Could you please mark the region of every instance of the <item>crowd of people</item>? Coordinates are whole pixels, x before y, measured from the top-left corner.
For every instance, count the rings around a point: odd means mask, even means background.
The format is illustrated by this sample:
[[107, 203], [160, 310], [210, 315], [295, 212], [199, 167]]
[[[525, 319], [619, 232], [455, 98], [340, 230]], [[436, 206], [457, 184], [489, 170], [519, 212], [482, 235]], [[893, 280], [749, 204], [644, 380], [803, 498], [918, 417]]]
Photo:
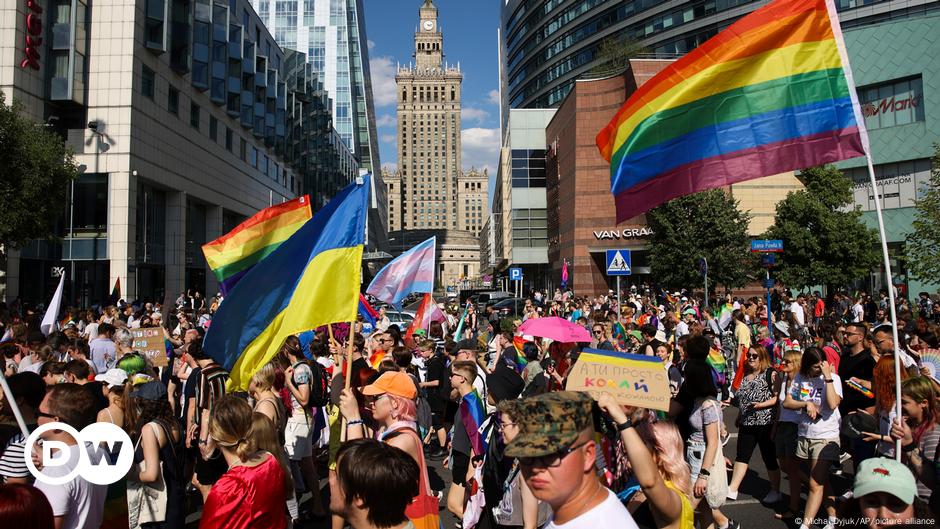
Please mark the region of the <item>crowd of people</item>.
[[[0, 409], [0, 525], [44, 528], [185, 527], [187, 515], [199, 512], [199, 527], [280, 529], [313, 520], [336, 529], [396, 528], [437, 529], [446, 508], [464, 529], [498, 527], [579, 529], [596, 527], [740, 528], [727, 514], [727, 502], [758, 491], [746, 477], [755, 449], [764, 463], [760, 499], [770, 514], [799, 529], [845, 525], [932, 525], [940, 508], [939, 381], [921, 357], [940, 347], [940, 304], [926, 294], [897, 306], [899, 341], [896, 345], [886, 296], [775, 293], [768, 308], [763, 297], [714, 299], [708, 306], [690, 292], [657, 292], [640, 285], [623, 292], [593, 297], [535, 292], [508, 318], [492, 308], [456, 303], [443, 307], [446, 317], [410, 334], [390, 323], [383, 310], [375, 324], [337, 325], [286, 339], [269, 363], [254, 373], [246, 392], [228, 391], [228, 374], [201, 346], [221, 299], [182, 294], [175, 307], [125, 302], [84, 311], [70, 310], [57, 331], [41, 333], [38, 312], [23, 306], [0, 306], [2, 370], [12, 392]], [[134, 444], [135, 462], [125, 479], [106, 487], [77, 478], [64, 487], [35, 481], [26, 464], [26, 440], [13, 419], [15, 406], [30, 430], [55, 420], [78, 430], [98, 421], [124, 428]], [[610, 395], [566, 391], [566, 376], [586, 348], [659, 357], [672, 396], [668, 412], [623, 406]], [[556, 315], [588, 330], [591, 341], [564, 344], [517, 331], [525, 320]], [[166, 366], [134, 348], [131, 329], [163, 328], [168, 344]], [[51, 430], [41, 435], [75, 453], [83, 448], [63, 430]], [[430, 461], [440, 461], [450, 474], [446, 487], [431, 478]], [[901, 417], [897, 416], [895, 362], [901, 366]], [[725, 448], [732, 423], [737, 437], [735, 454]], [[835, 475], [853, 479], [841, 491], [835, 487]], [[328, 476], [329, 494], [321, 495], [320, 476]]]

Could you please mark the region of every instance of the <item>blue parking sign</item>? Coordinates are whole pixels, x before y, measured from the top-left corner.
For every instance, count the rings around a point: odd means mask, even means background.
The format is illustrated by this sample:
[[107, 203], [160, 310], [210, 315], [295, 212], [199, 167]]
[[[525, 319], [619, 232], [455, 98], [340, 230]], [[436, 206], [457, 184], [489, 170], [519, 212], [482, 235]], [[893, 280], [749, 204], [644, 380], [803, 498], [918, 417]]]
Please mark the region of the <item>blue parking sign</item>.
[[509, 268], [509, 279], [512, 281], [523, 281], [523, 272], [521, 268], [515, 267], [517, 268]]

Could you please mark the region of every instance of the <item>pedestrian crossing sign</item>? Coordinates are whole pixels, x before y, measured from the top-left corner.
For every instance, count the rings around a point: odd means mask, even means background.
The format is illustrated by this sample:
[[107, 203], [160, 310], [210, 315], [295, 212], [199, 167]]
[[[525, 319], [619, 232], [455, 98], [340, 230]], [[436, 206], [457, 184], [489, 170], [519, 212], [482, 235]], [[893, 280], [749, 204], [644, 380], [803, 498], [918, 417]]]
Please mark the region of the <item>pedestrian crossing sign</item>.
[[631, 254], [630, 250], [624, 249], [618, 250], [606, 250], [606, 274], [609, 276], [627, 276], [632, 274], [631, 259]]

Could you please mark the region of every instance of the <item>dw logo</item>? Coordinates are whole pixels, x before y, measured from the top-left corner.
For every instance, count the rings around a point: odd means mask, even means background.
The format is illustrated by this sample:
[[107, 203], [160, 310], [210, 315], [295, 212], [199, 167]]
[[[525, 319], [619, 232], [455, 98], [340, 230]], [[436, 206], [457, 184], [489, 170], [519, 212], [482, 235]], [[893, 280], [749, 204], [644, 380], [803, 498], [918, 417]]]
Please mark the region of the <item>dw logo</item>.
[[[130, 437], [119, 427], [110, 423], [94, 423], [79, 431], [69, 425], [59, 422], [51, 422], [38, 427], [27, 438], [24, 451], [24, 457], [28, 469], [37, 480], [50, 485], [62, 485], [80, 476], [90, 483], [101, 485], [107, 485], [117, 482], [125, 476], [132, 466], [134, 448]], [[70, 446], [60, 440], [43, 440], [39, 454], [42, 462], [42, 471], [37, 467], [32, 458], [33, 449], [42, 434], [52, 430], [62, 430], [77, 441], [77, 445]]]

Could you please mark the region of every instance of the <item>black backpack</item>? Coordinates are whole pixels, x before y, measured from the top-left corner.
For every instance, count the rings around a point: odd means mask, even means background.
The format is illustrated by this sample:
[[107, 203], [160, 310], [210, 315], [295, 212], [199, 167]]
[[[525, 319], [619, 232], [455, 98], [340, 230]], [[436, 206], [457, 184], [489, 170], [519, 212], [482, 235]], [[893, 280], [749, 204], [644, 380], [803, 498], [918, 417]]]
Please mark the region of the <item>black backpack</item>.
[[313, 409], [326, 406], [330, 401], [330, 380], [329, 375], [324, 366], [315, 361], [310, 361], [306, 363], [310, 368], [312, 375], [310, 386], [310, 393], [308, 403], [308, 407]]

